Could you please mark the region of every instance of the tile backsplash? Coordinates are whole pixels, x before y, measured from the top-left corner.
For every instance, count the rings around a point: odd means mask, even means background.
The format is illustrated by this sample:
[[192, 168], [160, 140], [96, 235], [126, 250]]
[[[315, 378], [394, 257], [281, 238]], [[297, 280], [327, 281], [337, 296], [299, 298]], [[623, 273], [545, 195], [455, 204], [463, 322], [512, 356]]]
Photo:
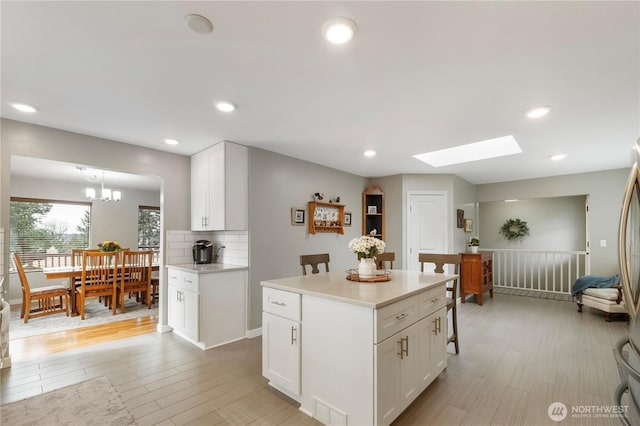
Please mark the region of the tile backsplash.
[[248, 231], [214, 231], [210, 232], [180, 231], [167, 231], [166, 240], [167, 249], [166, 258], [166, 264], [193, 263], [192, 250], [192, 245], [195, 241], [203, 239], [209, 240], [214, 242], [214, 248], [223, 245], [226, 247], [219, 252], [219, 257], [216, 263], [221, 263], [248, 266]]

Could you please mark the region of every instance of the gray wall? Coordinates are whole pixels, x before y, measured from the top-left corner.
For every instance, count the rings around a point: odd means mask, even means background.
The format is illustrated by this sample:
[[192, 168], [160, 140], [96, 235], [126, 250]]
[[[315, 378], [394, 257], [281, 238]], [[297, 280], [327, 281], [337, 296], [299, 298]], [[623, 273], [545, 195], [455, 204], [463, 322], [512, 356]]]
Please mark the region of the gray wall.
[[[586, 196], [571, 196], [536, 199], [528, 199], [511, 202], [498, 201], [480, 203], [479, 212], [479, 221], [482, 225], [480, 237], [481, 248], [565, 251], [586, 251], [586, 223], [585, 204]], [[514, 240], [508, 240], [498, 232], [507, 220], [517, 218], [526, 221], [530, 231], [530, 235]]]
[[[261, 327], [262, 297], [260, 281], [302, 274], [299, 259], [300, 254], [330, 253], [330, 271], [344, 271], [357, 266], [357, 257], [348, 248], [348, 242], [361, 234], [361, 198], [367, 182], [365, 178], [252, 147], [249, 151], [249, 258], [250, 262], [249, 277], [249, 330]], [[344, 228], [344, 235], [333, 233], [319, 233], [312, 235], [308, 233], [308, 202], [313, 200], [312, 195], [316, 192], [324, 192], [329, 199], [339, 195], [346, 211], [352, 212], [352, 226]], [[291, 226], [290, 207], [305, 208], [305, 226]]]
[[[599, 275], [609, 275], [618, 273], [618, 257], [617, 252], [618, 228], [623, 195], [630, 168], [613, 170], [500, 183], [478, 185], [478, 202], [496, 201], [510, 199], [525, 199], [581, 195], [588, 195], [589, 205], [589, 221], [588, 232], [591, 243], [590, 251], [591, 263], [591, 273]], [[599, 240], [606, 240], [608, 244], [603, 249], [599, 244]]]
[[[118, 142], [10, 120], [0, 119], [0, 145], [2, 154], [0, 165], [0, 227], [9, 230], [9, 203], [11, 183], [10, 168], [10, 155], [18, 155], [80, 164], [108, 170], [152, 176], [157, 176], [162, 179], [161, 200], [161, 244], [164, 248], [165, 229], [190, 229], [189, 209], [190, 201], [190, 157], [140, 147]], [[161, 295], [166, 295], [166, 272], [161, 266], [161, 293], [159, 319], [161, 325], [166, 325], [167, 306]], [[8, 250], [5, 250], [4, 276], [8, 275]], [[5, 247], [8, 247], [9, 232], [5, 232]], [[160, 265], [164, 265], [163, 258]]]

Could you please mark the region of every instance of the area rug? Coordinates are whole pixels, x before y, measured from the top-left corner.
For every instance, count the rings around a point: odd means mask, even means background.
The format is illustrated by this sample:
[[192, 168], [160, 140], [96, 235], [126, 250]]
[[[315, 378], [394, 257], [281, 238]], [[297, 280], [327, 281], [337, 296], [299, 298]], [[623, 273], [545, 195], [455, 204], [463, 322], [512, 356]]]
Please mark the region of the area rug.
[[11, 305], [11, 318], [9, 335], [11, 340], [47, 333], [62, 331], [106, 323], [117, 321], [154, 315], [158, 314], [157, 303], [152, 306], [152, 309], [148, 309], [146, 305], [136, 302], [135, 298], [125, 298], [125, 313], [121, 313], [119, 308], [116, 315], [112, 315], [112, 311], [99, 302], [97, 298], [87, 300], [85, 311], [85, 320], [81, 320], [80, 316], [72, 317], [66, 317], [64, 313], [30, 319], [26, 325], [20, 317], [21, 305]]
[[515, 289], [503, 287], [499, 287], [495, 286], [493, 291], [497, 294], [504, 294], [520, 296], [533, 297], [553, 300], [568, 301], [570, 302], [572, 300], [570, 294], [557, 293], [522, 289]]
[[112, 425], [116, 426], [136, 424], [133, 417], [126, 407], [117, 391], [105, 376], [93, 379], [23, 400], [0, 406], [2, 424], [15, 426], [30, 425], [36, 426], [47, 425]]

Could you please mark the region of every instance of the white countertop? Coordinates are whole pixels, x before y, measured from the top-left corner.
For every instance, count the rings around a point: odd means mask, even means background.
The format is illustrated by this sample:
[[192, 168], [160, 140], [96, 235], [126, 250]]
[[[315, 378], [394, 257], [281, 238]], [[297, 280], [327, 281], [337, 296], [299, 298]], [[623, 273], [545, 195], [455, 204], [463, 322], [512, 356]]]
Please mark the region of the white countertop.
[[261, 281], [262, 286], [298, 293], [304, 295], [310, 295], [368, 307], [376, 309], [421, 292], [438, 285], [454, 279], [459, 276], [451, 274], [424, 273], [417, 271], [398, 270], [394, 269], [390, 271], [391, 280], [387, 282], [372, 283], [351, 281], [346, 279], [346, 272], [332, 272]]
[[202, 274], [224, 272], [242, 270], [248, 270], [248, 267], [239, 265], [213, 263], [209, 264], [200, 264], [188, 263], [186, 264], [170, 264], [166, 265], [165, 264], [166, 268], [171, 268], [187, 272]]

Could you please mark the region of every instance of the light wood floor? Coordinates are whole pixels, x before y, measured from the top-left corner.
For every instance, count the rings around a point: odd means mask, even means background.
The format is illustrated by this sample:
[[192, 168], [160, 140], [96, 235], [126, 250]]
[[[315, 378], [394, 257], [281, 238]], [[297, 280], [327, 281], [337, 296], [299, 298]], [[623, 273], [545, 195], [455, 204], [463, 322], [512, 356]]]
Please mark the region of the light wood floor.
[[[515, 296], [497, 295], [481, 307], [474, 303], [459, 305], [461, 355], [452, 354], [454, 345], [449, 346], [448, 368], [394, 423], [401, 425], [553, 425], [546, 413], [551, 402], [563, 402], [566, 406], [610, 405], [618, 377], [612, 351], [615, 341], [627, 332], [627, 322], [606, 323], [599, 312], [589, 309], [580, 315], [572, 303]], [[160, 334], [156, 332], [21, 361], [14, 359], [12, 368], [2, 370], [1, 397], [3, 404], [100, 376], [107, 376], [123, 397], [126, 405], [140, 425], [209, 425], [226, 424], [305, 425], [318, 423], [299, 412], [297, 404], [270, 388], [261, 374], [261, 338], [245, 340], [204, 352], [171, 333]], [[620, 425], [619, 419], [568, 417], [561, 425]]]

